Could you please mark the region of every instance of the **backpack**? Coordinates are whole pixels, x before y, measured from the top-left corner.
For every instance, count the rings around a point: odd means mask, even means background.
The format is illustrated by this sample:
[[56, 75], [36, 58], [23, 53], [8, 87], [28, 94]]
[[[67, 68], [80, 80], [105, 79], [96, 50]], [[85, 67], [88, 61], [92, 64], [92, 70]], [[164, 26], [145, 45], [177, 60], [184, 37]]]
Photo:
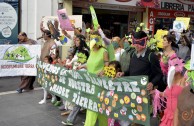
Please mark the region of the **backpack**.
[[[132, 56], [133, 57], [135, 53], [135, 48], [131, 48], [127, 50], [125, 50], [125, 53], [124, 51], [120, 58], [120, 60], [122, 72], [126, 72], [129, 68], [130, 64], [130, 60]], [[151, 56], [152, 52], [150, 52], [148, 58], [148, 60], [151, 64]]]
[[120, 61], [121, 67], [122, 72], [125, 72], [129, 69], [130, 61], [132, 53], [136, 52], [135, 51], [135, 49], [134, 48], [130, 48], [130, 49], [125, 50], [120, 57]]

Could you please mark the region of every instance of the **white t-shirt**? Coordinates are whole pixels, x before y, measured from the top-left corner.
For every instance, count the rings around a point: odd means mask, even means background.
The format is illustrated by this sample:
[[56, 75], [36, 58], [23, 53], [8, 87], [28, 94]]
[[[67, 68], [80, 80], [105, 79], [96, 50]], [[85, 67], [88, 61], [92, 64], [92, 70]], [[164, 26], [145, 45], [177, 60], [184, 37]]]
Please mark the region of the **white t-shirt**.
[[120, 58], [122, 54], [125, 50], [124, 49], [120, 49], [116, 52], [115, 53], [115, 57], [116, 61], [120, 61]]

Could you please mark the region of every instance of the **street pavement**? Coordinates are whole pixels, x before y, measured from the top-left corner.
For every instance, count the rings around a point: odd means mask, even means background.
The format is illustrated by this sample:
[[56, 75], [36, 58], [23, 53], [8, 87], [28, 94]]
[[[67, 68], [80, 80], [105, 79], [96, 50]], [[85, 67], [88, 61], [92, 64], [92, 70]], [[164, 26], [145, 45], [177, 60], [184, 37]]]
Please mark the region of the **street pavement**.
[[[35, 81], [34, 85], [35, 89], [33, 91], [25, 92], [18, 94], [15, 90], [17, 89], [18, 85], [20, 82], [20, 78], [18, 77], [6, 77], [4, 78], [0, 78], [0, 126], [62, 126], [61, 121], [66, 119], [68, 117], [66, 116], [60, 116], [61, 112], [58, 108], [58, 107], [53, 106], [50, 102], [50, 100], [48, 100], [47, 104], [39, 105], [38, 102], [42, 99], [43, 95], [43, 91]], [[80, 113], [77, 118], [74, 126], [83, 126], [82, 122], [85, 120], [85, 114]]]

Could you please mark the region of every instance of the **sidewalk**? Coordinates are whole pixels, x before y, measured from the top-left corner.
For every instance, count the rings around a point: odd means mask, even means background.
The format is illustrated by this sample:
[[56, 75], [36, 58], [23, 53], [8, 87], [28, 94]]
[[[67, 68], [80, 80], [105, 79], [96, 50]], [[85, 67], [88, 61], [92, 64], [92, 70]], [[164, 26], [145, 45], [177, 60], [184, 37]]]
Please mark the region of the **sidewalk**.
[[[37, 87], [35, 90], [29, 92], [25, 92], [21, 94], [16, 93], [15, 88], [18, 86], [10, 87], [12, 90], [14, 87], [14, 91], [7, 90], [10, 92], [1, 92], [5, 90], [5, 89], [1, 87], [5, 87], [8, 88], [9, 83], [15, 83], [20, 81], [19, 78], [1, 78], [0, 81], [0, 126], [62, 126], [61, 121], [66, 119], [68, 117], [66, 116], [61, 116], [61, 111], [59, 111], [58, 107], [53, 106], [50, 102], [50, 100], [49, 99], [47, 104], [39, 105], [38, 103], [41, 99], [43, 97], [43, 93], [42, 89], [38, 88], [36, 91]], [[83, 126], [82, 122], [85, 120], [85, 114], [80, 114], [77, 118], [74, 126]], [[6, 86], [4, 85], [7, 84]]]

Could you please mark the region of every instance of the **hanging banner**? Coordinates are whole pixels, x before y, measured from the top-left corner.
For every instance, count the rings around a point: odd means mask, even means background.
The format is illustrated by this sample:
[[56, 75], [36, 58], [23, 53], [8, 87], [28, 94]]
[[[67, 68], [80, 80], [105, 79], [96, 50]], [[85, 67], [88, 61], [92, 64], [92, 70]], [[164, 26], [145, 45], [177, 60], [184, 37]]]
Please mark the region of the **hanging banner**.
[[130, 121], [147, 126], [150, 126], [150, 117], [149, 96], [146, 87], [149, 79], [145, 76], [133, 76], [127, 77], [117, 78], [113, 80], [109, 78], [103, 77], [98, 77], [97, 75], [91, 74], [85, 71], [81, 71], [67, 70], [63, 67], [58, 66], [44, 63], [39, 60], [37, 64], [38, 74], [38, 83], [44, 87], [50, 92], [70, 102], [72, 102], [80, 106], [116, 119]]
[[93, 6], [90, 6], [91, 16], [92, 14], [92, 19], [95, 31], [96, 30], [98, 29], [98, 20], [94, 9]]
[[41, 46], [39, 45], [0, 45], [0, 77], [9, 76], [35, 76], [37, 75], [37, 71], [36, 66], [37, 58], [39, 58], [41, 53]]
[[60, 9], [62, 10], [58, 10], [57, 13], [58, 17], [61, 27], [61, 29], [70, 31], [74, 31], [74, 30], [71, 23], [66, 11], [66, 9]]
[[1, 7], [0, 16], [0, 44], [14, 44], [18, 43], [18, 38], [17, 40], [18, 32], [18, 27], [19, 29], [18, 22], [18, 13], [19, 15], [18, 10], [19, 2], [18, 0], [12, 1], [5, 0], [3, 1], [0, 0], [0, 9]]

